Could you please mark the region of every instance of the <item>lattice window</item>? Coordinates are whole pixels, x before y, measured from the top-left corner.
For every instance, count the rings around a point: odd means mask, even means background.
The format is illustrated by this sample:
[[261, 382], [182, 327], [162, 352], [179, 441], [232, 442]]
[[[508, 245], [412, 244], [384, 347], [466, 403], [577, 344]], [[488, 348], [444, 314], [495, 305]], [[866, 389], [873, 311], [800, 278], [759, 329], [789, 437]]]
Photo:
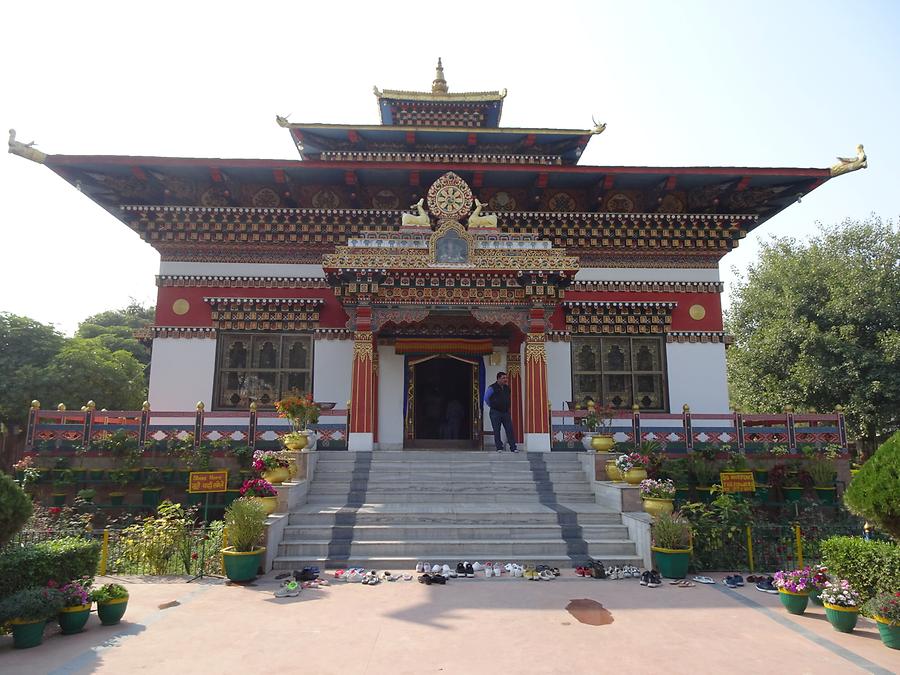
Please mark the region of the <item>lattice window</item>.
[[599, 404], [629, 410], [635, 402], [645, 411], [667, 411], [667, 388], [663, 339], [655, 337], [640, 338], [616, 337], [575, 338], [571, 340], [573, 391], [574, 401], [582, 408], [589, 397]]
[[276, 401], [292, 392], [309, 393], [312, 388], [313, 342], [310, 334], [245, 333], [220, 333], [217, 353], [215, 409], [246, 409], [255, 401], [259, 409], [273, 409]]

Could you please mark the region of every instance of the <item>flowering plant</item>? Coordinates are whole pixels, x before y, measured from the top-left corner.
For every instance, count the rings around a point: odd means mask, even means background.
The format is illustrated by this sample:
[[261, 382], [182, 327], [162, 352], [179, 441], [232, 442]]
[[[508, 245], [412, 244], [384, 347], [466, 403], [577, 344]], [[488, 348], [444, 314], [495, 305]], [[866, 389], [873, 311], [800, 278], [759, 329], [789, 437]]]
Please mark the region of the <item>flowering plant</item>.
[[822, 590], [829, 580], [827, 567], [823, 566], [817, 566], [812, 571], [811, 580], [812, 588]]
[[281, 453], [274, 451], [268, 451], [256, 450], [253, 455], [253, 461], [252, 466], [255, 471], [261, 473], [279, 468], [288, 468], [290, 464], [288, 460], [281, 455]]
[[806, 567], [801, 570], [787, 571], [778, 571], [774, 576], [774, 584], [779, 590], [783, 590], [791, 593], [804, 594], [808, 594], [812, 589], [812, 576], [810, 568]]
[[589, 432], [604, 434], [611, 434], [613, 419], [617, 410], [609, 406], [605, 406], [597, 407], [594, 401], [589, 398], [586, 402], [587, 415], [581, 418], [580, 423]]
[[644, 468], [647, 466], [648, 460], [647, 456], [634, 452], [635, 453], [624, 454], [618, 457], [615, 461], [615, 465], [623, 474], [634, 468]]
[[[91, 603], [91, 587], [94, 579], [84, 577], [77, 580], [72, 581], [64, 585], [59, 588], [62, 594], [65, 607], [73, 607], [85, 605]], [[47, 586], [55, 587], [55, 582], [50, 581]]]
[[319, 406], [313, 401], [312, 394], [289, 396], [276, 402], [275, 406], [280, 416], [289, 419], [294, 430], [300, 430], [311, 424], [318, 422], [319, 416]]
[[900, 626], [900, 592], [884, 592], [873, 597], [864, 604], [861, 609], [862, 613], [873, 618], [878, 617], [893, 626]]
[[658, 480], [652, 479], [644, 479], [639, 485], [641, 497], [645, 498], [664, 499], [673, 499], [676, 493], [674, 482], [669, 479], [662, 479]]
[[90, 596], [91, 600], [96, 601], [98, 604], [110, 602], [110, 601], [129, 597], [128, 590], [122, 585], [115, 583], [110, 583], [102, 586], [98, 589], [91, 592]]
[[846, 580], [840, 580], [838, 583], [826, 582], [819, 596], [822, 601], [831, 605], [843, 607], [859, 607], [861, 598], [859, 593], [851, 587], [850, 583]]
[[260, 478], [255, 479], [250, 479], [246, 480], [240, 489], [241, 496], [268, 497], [276, 496], [278, 494], [270, 482]]

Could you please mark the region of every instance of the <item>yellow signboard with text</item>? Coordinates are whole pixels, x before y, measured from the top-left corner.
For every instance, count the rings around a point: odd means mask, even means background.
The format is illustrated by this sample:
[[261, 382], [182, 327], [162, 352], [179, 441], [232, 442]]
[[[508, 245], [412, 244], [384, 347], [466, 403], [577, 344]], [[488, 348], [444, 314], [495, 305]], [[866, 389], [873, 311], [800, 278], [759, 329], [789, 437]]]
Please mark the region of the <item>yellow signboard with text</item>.
[[756, 488], [754, 479], [754, 475], [752, 471], [736, 471], [734, 472], [720, 472], [720, 479], [723, 492], [727, 493], [738, 492], [754, 492]]
[[189, 478], [188, 493], [205, 493], [226, 492], [228, 479], [228, 470], [222, 471], [191, 472]]

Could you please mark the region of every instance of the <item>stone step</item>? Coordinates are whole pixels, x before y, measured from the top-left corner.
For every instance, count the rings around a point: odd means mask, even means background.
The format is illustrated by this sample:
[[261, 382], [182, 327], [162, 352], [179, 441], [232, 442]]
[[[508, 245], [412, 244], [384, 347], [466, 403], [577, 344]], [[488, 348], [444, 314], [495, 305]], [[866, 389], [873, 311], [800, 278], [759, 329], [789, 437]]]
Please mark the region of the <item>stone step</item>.
[[[428, 524], [414, 523], [335, 525], [288, 525], [285, 529], [283, 542], [295, 543], [308, 540], [313, 541], [329, 540], [333, 537], [345, 538], [351, 533], [355, 541], [408, 540], [448, 540], [453, 539], [471, 541], [501, 539], [522, 541], [559, 538], [561, 534], [560, 524], [547, 522], [540, 524], [527, 523], [517, 524], [501, 523], [479, 524]], [[628, 531], [624, 525], [580, 525], [584, 539], [628, 541]]]
[[[545, 540], [510, 541], [506, 540], [495, 541], [487, 540], [470, 541], [446, 540], [352, 541], [349, 550], [351, 556], [377, 557], [394, 556], [421, 557], [431, 551], [441, 551], [451, 556], [462, 557], [470, 555], [469, 551], [478, 550], [484, 557], [497, 558], [513, 558], [527, 556], [566, 555], [567, 545], [561, 538]], [[344, 543], [324, 541], [283, 541], [279, 547], [279, 556], [327, 556], [329, 551], [346, 550]], [[629, 555], [636, 555], [634, 542], [616, 540], [586, 540], [589, 554], [594, 557]]]
[[[316, 565], [323, 569], [330, 569], [360, 567], [367, 569], [399, 571], [413, 571], [417, 562], [426, 561], [436, 564], [448, 564], [454, 569], [461, 560], [477, 561], [516, 562], [523, 564], [545, 565], [562, 569], [570, 569], [586, 561], [588, 557], [561, 555], [525, 556], [506, 558], [489, 555], [472, 548], [464, 558], [438, 551], [432, 551], [421, 557], [399, 556], [364, 556], [356, 555], [335, 561], [324, 556], [279, 556], [274, 559], [274, 570], [297, 570], [307, 566]], [[618, 565], [627, 565], [642, 566], [642, 559], [636, 555], [608, 555], [599, 559], [607, 566]], [[465, 583], [467, 580], [450, 580], [450, 583]]]
[[[457, 504], [480, 503], [484, 504], [497, 503], [518, 503], [524, 500], [521, 494], [499, 494], [483, 493], [479, 494], [463, 493], [450, 494], [442, 493], [402, 494], [396, 493], [376, 493], [366, 492], [363, 496], [361, 492], [359, 497], [365, 497], [366, 501], [377, 503], [390, 503], [395, 502], [425, 504], [433, 504], [450, 503]], [[308, 503], [313, 504], [320, 504], [333, 503], [337, 500], [349, 501], [350, 494], [342, 495], [333, 493], [309, 494]], [[594, 503], [594, 497], [590, 494], [556, 494], [557, 500], [569, 502]]]

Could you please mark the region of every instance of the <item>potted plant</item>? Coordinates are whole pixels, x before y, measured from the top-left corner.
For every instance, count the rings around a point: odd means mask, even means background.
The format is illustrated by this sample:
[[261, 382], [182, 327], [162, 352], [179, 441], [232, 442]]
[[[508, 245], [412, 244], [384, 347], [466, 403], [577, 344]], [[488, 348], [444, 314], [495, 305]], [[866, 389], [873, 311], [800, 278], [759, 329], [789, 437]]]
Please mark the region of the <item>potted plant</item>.
[[800, 500], [807, 489], [813, 485], [813, 481], [812, 477], [808, 471], [798, 465], [789, 469], [787, 476], [787, 483], [784, 488], [784, 496], [786, 502], [796, 502]]
[[126, 610], [129, 597], [129, 594], [126, 588], [116, 583], [110, 583], [102, 586], [91, 593], [91, 599], [97, 603], [97, 609], [98, 615], [103, 625], [114, 625], [119, 623]]
[[780, 601], [789, 613], [798, 615], [803, 614], [808, 604], [809, 594], [812, 587], [811, 572], [808, 567], [800, 570], [788, 571], [778, 571], [774, 576], [774, 585], [778, 589]]
[[590, 445], [590, 450], [596, 452], [609, 452], [615, 445], [615, 441], [611, 432], [612, 426], [612, 420], [615, 414], [615, 409], [605, 406], [598, 409], [593, 399], [586, 400], [587, 415], [581, 418], [580, 424], [585, 428], [584, 438], [590, 439], [585, 446], [586, 450]]
[[656, 517], [651, 527], [652, 543], [651, 550], [654, 558], [656, 567], [664, 577], [674, 579], [682, 579], [686, 576], [692, 552], [692, 535], [690, 522], [678, 513], [662, 513]]
[[251, 498], [259, 503], [263, 508], [266, 515], [274, 513], [277, 507], [277, 492], [269, 482], [261, 478], [247, 479], [240, 489], [241, 497], [246, 497]]
[[123, 505], [125, 494], [125, 489], [132, 479], [132, 471], [125, 469], [112, 470], [107, 473], [108, 477], [111, 482], [119, 486], [120, 490], [114, 490], [109, 493], [110, 501], [111, 505]]
[[226, 576], [232, 581], [249, 581], [256, 577], [265, 548], [257, 545], [265, 530], [266, 514], [261, 504], [254, 500], [243, 497], [231, 503], [225, 511], [224, 520], [231, 545], [222, 550]]
[[637, 485], [643, 480], [647, 478], [647, 474], [646, 470], [647, 460], [646, 456], [636, 452], [620, 455], [615, 461], [616, 465], [626, 482], [631, 485]]
[[319, 406], [313, 400], [311, 394], [302, 395], [294, 394], [276, 402], [275, 406], [280, 416], [286, 418], [290, 421], [293, 432], [299, 432], [299, 437], [288, 434], [289, 440], [283, 441], [288, 449], [299, 451], [310, 445], [309, 436], [316, 432], [306, 429], [308, 425], [318, 422], [320, 410]]
[[658, 516], [663, 513], [670, 514], [674, 511], [675, 486], [672, 480], [666, 479], [657, 480], [648, 478], [642, 481], [639, 485], [641, 498], [643, 502], [644, 510], [654, 516]]
[[855, 628], [858, 618], [861, 601], [860, 594], [853, 588], [847, 580], [841, 580], [836, 583], [826, 582], [820, 593], [820, 597], [824, 605], [826, 616], [835, 630], [846, 633], [850, 632]]
[[809, 596], [811, 602], [816, 605], [822, 606], [822, 601], [819, 596], [825, 585], [829, 580], [827, 567], [821, 565], [813, 568], [811, 578], [811, 588]]
[[96, 495], [96, 490], [92, 488], [86, 488], [78, 491], [77, 496], [82, 501], [90, 503], [92, 502]]
[[884, 592], [876, 595], [866, 602], [861, 609], [862, 613], [876, 621], [882, 642], [886, 646], [892, 649], [900, 649], [900, 592]]
[[807, 468], [808, 473], [811, 478], [816, 496], [823, 504], [834, 504], [836, 492], [835, 482], [836, 474], [834, 459], [827, 452], [812, 459]]
[[63, 597], [63, 606], [58, 613], [58, 621], [64, 635], [74, 634], [82, 631], [89, 618], [92, 603], [90, 593], [93, 579], [84, 577], [78, 580], [72, 581], [64, 585], [59, 589]]
[[160, 494], [163, 488], [163, 477], [161, 472], [158, 468], [152, 467], [144, 468], [143, 478], [142, 497], [142, 505], [153, 508], [158, 506], [160, 499]]
[[55, 491], [52, 494], [53, 506], [61, 506], [65, 504], [68, 489], [75, 484], [74, 472], [67, 468], [53, 470], [53, 487]]
[[289, 462], [281, 453], [274, 451], [270, 451], [256, 450], [253, 455], [253, 468], [267, 481], [273, 484], [279, 484], [290, 479]]
[[0, 601], [0, 624], [9, 624], [13, 634], [14, 648], [21, 649], [35, 647], [42, 643], [43, 633], [47, 620], [57, 615], [63, 605], [63, 597], [59, 590], [51, 588], [28, 588], [9, 595]]
[[675, 499], [687, 499], [689, 495], [690, 483], [688, 461], [685, 457], [673, 460], [667, 460], [663, 467], [663, 475], [671, 480], [675, 486]]
[[711, 487], [716, 484], [719, 474], [718, 467], [715, 460], [705, 458], [701, 455], [696, 455], [691, 458], [690, 470], [695, 482], [695, 490], [697, 491], [698, 499], [703, 502], [707, 502], [711, 501]]

